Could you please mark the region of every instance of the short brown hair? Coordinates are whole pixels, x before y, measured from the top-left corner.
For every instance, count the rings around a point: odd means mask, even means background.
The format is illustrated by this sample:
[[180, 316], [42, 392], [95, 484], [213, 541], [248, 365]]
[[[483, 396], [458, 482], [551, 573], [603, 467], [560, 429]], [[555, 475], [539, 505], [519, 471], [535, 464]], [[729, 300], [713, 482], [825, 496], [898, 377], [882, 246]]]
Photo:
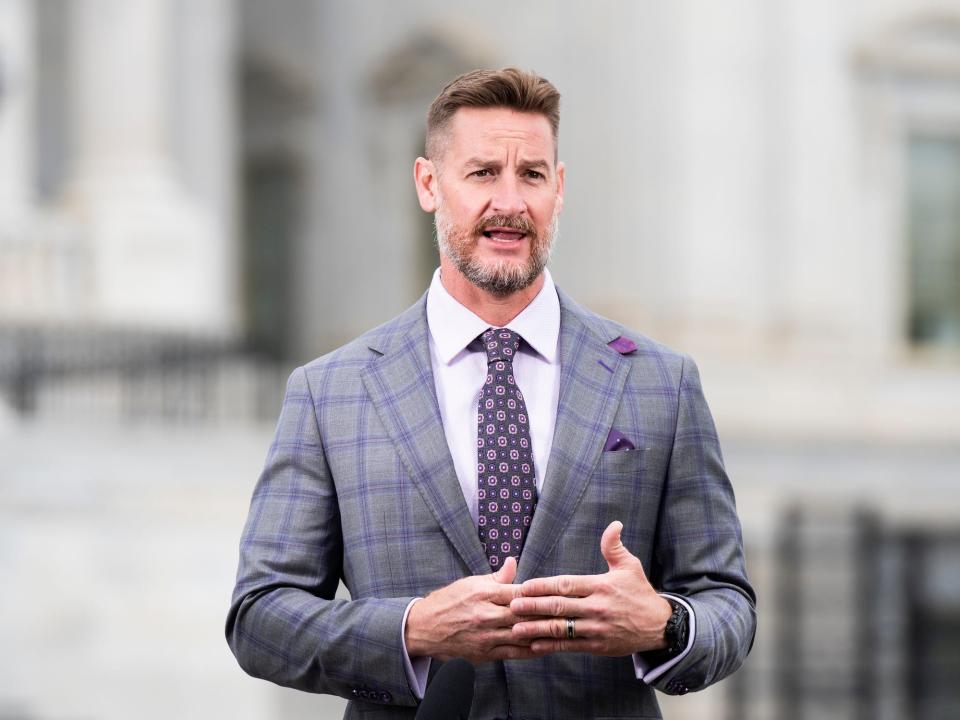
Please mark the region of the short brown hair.
[[427, 157], [434, 160], [442, 153], [442, 138], [457, 110], [462, 107], [489, 108], [503, 107], [518, 111], [540, 114], [546, 117], [552, 129], [555, 153], [558, 141], [560, 93], [548, 80], [531, 73], [510, 67], [499, 70], [476, 70], [460, 75], [448, 84], [432, 102], [427, 114], [426, 151]]

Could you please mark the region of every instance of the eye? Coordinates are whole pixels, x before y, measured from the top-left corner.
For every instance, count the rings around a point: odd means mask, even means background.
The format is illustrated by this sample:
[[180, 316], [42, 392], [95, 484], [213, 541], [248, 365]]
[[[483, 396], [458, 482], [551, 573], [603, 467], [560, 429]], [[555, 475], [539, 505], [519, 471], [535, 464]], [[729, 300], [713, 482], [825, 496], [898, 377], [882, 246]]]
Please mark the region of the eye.
[[543, 174], [538, 171], [534, 170], [527, 170], [525, 173], [526, 177], [537, 180], [542, 179], [545, 177]]
[[492, 175], [492, 172], [487, 168], [477, 170], [470, 174], [475, 177], [487, 177]]

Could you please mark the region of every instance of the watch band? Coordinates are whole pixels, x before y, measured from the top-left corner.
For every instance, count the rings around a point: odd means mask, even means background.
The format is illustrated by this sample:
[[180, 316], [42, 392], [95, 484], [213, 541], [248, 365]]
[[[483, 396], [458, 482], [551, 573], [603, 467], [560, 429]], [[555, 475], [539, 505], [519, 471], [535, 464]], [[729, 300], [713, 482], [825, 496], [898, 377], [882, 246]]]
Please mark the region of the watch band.
[[666, 648], [656, 650], [646, 651], [640, 654], [652, 668], [665, 663], [684, 652], [689, 638], [689, 612], [683, 604], [667, 596], [661, 596], [671, 604], [672, 612], [664, 629], [664, 637], [667, 644]]
[[689, 625], [689, 615], [685, 606], [672, 598], [665, 597], [672, 607], [672, 613], [665, 626], [664, 634], [667, 645], [665, 651], [668, 659], [680, 654], [686, 647], [688, 641]]

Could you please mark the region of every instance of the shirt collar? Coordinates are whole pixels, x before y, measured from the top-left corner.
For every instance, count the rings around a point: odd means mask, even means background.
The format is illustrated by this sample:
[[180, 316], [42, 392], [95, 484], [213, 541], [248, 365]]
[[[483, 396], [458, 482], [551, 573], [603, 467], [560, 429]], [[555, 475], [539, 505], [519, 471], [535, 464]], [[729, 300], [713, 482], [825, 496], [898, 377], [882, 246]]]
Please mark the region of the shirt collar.
[[[460, 303], [447, 292], [440, 279], [440, 268], [435, 271], [428, 293], [426, 310], [429, 330], [441, 360], [447, 365], [490, 325]], [[560, 307], [557, 292], [549, 271], [544, 269], [544, 285], [535, 297], [506, 327], [518, 333], [530, 347], [550, 364], [556, 362], [560, 323]]]

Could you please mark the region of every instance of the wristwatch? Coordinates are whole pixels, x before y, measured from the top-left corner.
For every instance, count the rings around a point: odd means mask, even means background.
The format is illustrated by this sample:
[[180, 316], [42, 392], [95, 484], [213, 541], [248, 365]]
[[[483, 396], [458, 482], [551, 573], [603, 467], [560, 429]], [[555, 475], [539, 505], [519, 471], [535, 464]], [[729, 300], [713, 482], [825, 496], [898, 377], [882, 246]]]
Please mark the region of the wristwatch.
[[689, 628], [689, 618], [687, 609], [679, 602], [669, 597], [665, 597], [672, 607], [672, 613], [665, 626], [664, 635], [667, 645], [665, 651], [667, 659], [677, 656], [687, 647]]
[[689, 615], [685, 606], [679, 602], [667, 596], [661, 596], [671, 604], [672, 613], [665, 626], [664, 635], [667, 646], [662, 649], [645, 651], [640, 654], [650, 667], [655, 667], [664, 663], [681, 654], [686, 648], [689, 636]]

